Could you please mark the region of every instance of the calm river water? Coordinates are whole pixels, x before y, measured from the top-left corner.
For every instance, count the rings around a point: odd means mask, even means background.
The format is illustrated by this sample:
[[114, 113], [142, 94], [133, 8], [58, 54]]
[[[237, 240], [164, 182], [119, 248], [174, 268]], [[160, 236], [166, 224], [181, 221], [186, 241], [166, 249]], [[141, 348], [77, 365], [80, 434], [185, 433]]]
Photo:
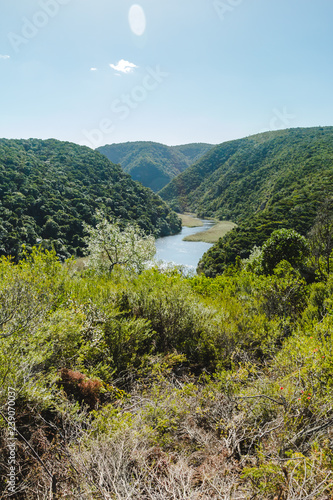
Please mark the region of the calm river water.
[[182, 241], [185, 236], [191, 235], [206, 230], [212, 226], [214, 222], [206, 220], [202, 220], [204, 226], [191, 228], [183, 227], [181, 232], [176, 235], [156, 239], [156, 251], [155, 260], [176, 265], [180, 265], [188, 267], [191, 270], [195, 271], [198, 263], [203, 254], [212, 246], [212, 244], [203, 242], [194, 242]]

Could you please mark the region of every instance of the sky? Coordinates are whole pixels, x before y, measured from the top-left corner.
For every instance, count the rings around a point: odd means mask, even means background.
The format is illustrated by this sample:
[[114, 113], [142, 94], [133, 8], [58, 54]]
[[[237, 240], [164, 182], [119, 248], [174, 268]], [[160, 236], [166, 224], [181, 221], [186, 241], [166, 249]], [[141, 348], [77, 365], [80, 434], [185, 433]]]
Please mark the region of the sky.
[[140, 0], [136, 2], [124, 0], [0, 0], [0, 138], [54, 138], [78, 143], [94, 148], [107, 144], [144, 140], [173, 145], [200, 142], [216, 144], [265, 131], [288, 128], [333, 125], [333, 29], [333, 0]]

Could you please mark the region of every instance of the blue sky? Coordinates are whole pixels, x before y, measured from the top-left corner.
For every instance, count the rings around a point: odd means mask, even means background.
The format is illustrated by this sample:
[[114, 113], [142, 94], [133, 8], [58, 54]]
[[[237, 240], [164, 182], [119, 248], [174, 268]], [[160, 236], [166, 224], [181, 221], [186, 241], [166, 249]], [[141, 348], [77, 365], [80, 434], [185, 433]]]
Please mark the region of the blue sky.
[[139, 140], [151, 140], [171, 145], [198, 142], [218, 143], [268, 130], [282, 128], [333, 125], [333, 50], [333, 1], [328, 0], [141, 0], [137, 2], [122, 0], [0, 0], [0, 137], [15, 138], [55, 138], [95, 147], [105, 144]]

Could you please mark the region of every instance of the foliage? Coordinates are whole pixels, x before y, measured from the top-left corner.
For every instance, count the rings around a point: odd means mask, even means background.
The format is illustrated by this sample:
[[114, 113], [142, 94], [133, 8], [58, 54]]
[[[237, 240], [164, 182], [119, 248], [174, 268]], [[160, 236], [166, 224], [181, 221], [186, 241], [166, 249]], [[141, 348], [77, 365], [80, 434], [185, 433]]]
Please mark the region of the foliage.
[[119, 163], [125, 172], [131, 175], [134, 180], [139, 181], [145, 186], [150, 188], [154, 191], [158, 191], [164, 187], [168, 182], [195, 162], [214, 146], [202, 143], [179, 146], [166, 146], [158, 143], [141, 141], [107, 145], [98, 148], [98, 151], [104, 155], [114, 163]]
[[209, 320], [210, 314], [194, 297], [189, 287], [178, 273], [171, 272], [170, 275], [161, 274], [156, 270], [144, 272], [134, 283], [133, 289], [123, 290], [118, 299], [118, 307], [130, 316], [141, 317], [148, 319], [155, 333], [153, 343], [156, 352], [170, 352], [174, 350], [182, 352], [193, 359], [198, 359], [198, 343], [205, 324]]
[[326, 198], [323, 203], [319, 206], [316, 218], [313, 226], [309, 234], [310, 244], [313, 256], [314, 256], [317, 272], [319, 272], [321, 276], [327, 276], [330, 274], [331, 266], [331, 256], [333, 249], [333, 199]]
[[273, 498], [277, 495], [282, 499], [308, 498], [324, 500], [333, 496], [333, 460], [332, 437], [333, 407], [332, 387], [333, 373], [333, 275], [324, 276], [322, 282], [308, 283], [288, 261], [280, 261], [271, 274], [260, 274], [240, 263], [216, 279], [202, 275], [184, 278], [176, 269], [163, 272], [153, 268], [136, 275], [116, 266], [111, 274], [82, 269], [73, 260], [60, 264], [56, 253], [38, 248], [15, 264], [10, 258], [0, 258], [0, 437], [1, 497], [6, 498], [9, 447], [12, 443], [7, 418], [9, 392], [15, 390], [16, 456], [17, 500], [50, 497], [51, 481], [56, 491], [52, 497], [83, 498], [153, 498], [159, 500], [194, 498]]
[[289, 332], [289, 322], [297, 319], [305, 307], [307, 293], [305, 280], [301, 276], [299, 272], [293, 268], [289, 262], [285, 261], [281, 261], [273, 271], [273, 274], [261, 282], [260, 290], [262, 294], [262, 302], [265, 313], [269, 318], [278, 316], [283, 319], [285, 332]]
[[67, 396], [74, 396], [80, 403], [84, 403], [88, 405], [90, 409], [94, 409], [99, 399], [99, 395], [101, 390], [102, 384], [99, 380], [93, 380], [88, 378], [83, 374], [78, 371], [69, 370], [64, 367], [60, 372], [60, 379], [59, 384], [64, 390]]
[[269, 238], [262, 247], [261, 258], [261, 263], [263, 270], [266, 274], [271, 274], [276, 266], [282, 261], [285, 260], [289, 262], [295, 268], [300, 267], [304, 262], [305, 258], [309, 253], [309, 247], [306, 238], [293, 230], [281, 229], [273, 232]]
[[144, 263], [152, 259], [156, 251], [155, 246], [155, 240], [153, 236], [146, 236], [142, 230], [136, 225], [132, 224], [128, 224], [121, 230], [119, 221], [110, 222], [104, 217], [103, 213], [99, 211], [96, 216], [98, 222], [96, 227], [85, 225], [85, 229], [88, 234], [87, 243], [88, 265], [93, 268], [101, 272], [106, 271], [111, 273], [115, 265], [123, 266], [132, 271], [137, 272], [141, 272], [144, 268]]

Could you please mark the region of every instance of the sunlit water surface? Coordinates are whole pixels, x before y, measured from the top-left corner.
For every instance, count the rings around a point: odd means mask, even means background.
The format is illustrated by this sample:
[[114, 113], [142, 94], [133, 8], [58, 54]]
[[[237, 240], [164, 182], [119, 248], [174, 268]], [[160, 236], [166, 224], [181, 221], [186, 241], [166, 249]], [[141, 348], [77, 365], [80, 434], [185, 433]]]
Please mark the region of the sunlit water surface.
[[213, 244], [202, 242], [193, 242], [183, 241], [184, 237], [207, 230], [209, 228], [214, 224], [212, 221], [202, 220], [204, 226], [192, 228], [183, 227], [181, 233], [171, 236], [156, 239], [156, 251], [155, 260], [159, 261], [163, 261], [163, 263], [186, 267], [188, 271], [195, 272], [196, 268], [201, 257]]

